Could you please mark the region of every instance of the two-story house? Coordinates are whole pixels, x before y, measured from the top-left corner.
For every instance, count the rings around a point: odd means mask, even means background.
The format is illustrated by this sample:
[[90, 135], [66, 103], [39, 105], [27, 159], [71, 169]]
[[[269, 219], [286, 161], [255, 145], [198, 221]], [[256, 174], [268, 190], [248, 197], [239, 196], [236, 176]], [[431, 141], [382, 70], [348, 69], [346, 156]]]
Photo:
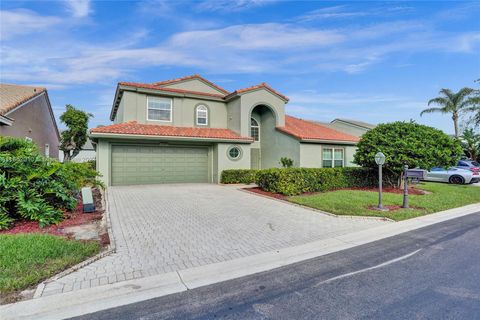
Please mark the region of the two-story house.
[[312, 122], [285, 115], [285, 105], [289, 99], [264, 83], [244, 89], [230, 92], [197, 75], [149, 84], [141, 83], [120, 82], [117, 87], [110, 116], [114, 124], [90, 130], [90, 137], [96, 143], [97, 157], [97, 168], [107, 185], [117, 185], [196, 182], [219, 183], [221, 172], [226, 169], [252, 169], [280, 167], [280, 158], [287, 157], [294, 161], [294, 166], [307, 167], [334, 167], [351, 166], [356, 144], [360, 138]]

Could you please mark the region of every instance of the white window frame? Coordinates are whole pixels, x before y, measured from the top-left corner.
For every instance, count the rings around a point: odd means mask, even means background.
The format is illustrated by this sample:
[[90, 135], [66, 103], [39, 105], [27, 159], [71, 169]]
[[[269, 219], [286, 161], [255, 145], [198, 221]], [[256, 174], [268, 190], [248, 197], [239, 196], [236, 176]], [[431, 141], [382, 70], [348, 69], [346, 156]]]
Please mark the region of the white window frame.
[[[322, 167], [327, 168], [335, 168], [335, 161], [339, 161], [340, 160], [342, 161], [342, 166], [340, 167], [345, 167], [345, 148], [326, 147], [323, 147], [322, 150]], [[332, 154], [332, 159], [324, 159], [324, 151], [326, 150], [331, 150]], [[337, 159], [335, 157], [335, 151], [337, 151], [340, 150], [342, 151], [342, 159]], [[324, 161], [326, 160], [330, 160], [332, 163], [332, 165], [327, 167], [324, 166]]]
[[[209, 118], [209, 110], [207, 106], [202, 104], [197, 106], [196, 105], [195, 116], [196, 120], [196, 125], [201, 126], [208, 126]], [[205, 123], [199, 123], [199, 111], [204, 111], [205, 113]], [[205, 110], [200, 110], [202, 108]]]
[[[258, 140], [253, 140], [256, 141], [260, 141], [260, 125], [258, 121], [258, 120], [253, 117], [251, 117], [250, 126], [250, 135], [253, 139], [254, 137], [252, 135], [252, 128], [256, 128], [258, 131]], [[253, 119], [257, 124], [258, 125], [251, 125]]]
[[[172, 122], [173, 116], [173, 102], [171, 98], [159, 97], [147, 96], [147, 103], [146, 110], [147, 116], [146, 114], [147, 121], [167, 122], [170, 123]], [[169, 107], [170, 115], [169, 120], [150, 119], [149, 116], [149, 101], [151, 100], [168, 100], [170, 104], [170, 109]], [[153, 108], [151, 109], [158, 110], [165, 110], [163, 109], [157, 109]]]

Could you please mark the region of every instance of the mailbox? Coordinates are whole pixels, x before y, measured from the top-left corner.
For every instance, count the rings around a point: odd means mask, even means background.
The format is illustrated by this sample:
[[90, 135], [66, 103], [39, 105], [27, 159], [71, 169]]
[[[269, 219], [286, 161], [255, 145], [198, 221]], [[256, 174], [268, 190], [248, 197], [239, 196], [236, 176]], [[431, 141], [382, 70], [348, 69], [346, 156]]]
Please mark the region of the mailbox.
[[411, 178], [423, 180], [426, 176], [426, 170], [420, 169], [407, 169], [406, 172], [406, 176], [407, 178]]
[[90, 187], [85, 187], [81, 189], [82, 198], [83, 206], [83, 212], [86, 213], [90, 213], [95, 211], [95, 205], [94, 203], [92, 191]]

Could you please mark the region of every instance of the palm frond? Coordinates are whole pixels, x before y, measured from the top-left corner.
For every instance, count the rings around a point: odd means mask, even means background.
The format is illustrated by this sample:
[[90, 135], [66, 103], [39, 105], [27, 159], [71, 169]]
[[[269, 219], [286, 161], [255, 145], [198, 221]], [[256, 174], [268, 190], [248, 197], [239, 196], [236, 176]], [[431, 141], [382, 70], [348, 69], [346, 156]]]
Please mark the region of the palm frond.
[[448, 99], [444, 97], [437, 97], [428, 101], [428, 105], [435, 104], [440, 106], [447, 107], [450, 103], [449, 99]]
[[421, 110], [420, 116], [421, 116], [426, 113], [433, 113], [437, 112], [444, 113], [448, 113], [448, 111], [444, 108], [437, 108], [433, 107], [435, 108], [429, 108], [422, 111]]

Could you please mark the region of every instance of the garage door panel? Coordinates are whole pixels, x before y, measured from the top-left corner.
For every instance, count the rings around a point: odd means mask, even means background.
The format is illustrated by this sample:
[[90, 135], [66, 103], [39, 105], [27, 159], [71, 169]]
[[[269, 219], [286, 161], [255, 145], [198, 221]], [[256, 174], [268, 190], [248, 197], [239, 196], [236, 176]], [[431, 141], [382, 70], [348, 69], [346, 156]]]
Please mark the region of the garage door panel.
[[170, 147], [148, 146], [130, 146], [114, 145], [112, 148], [111, 170], [112, 180], [112, 185], [145, 184], [166, 183], [198, 182], [201, 183], [208, 182], [208, 149], [205, 147]]

